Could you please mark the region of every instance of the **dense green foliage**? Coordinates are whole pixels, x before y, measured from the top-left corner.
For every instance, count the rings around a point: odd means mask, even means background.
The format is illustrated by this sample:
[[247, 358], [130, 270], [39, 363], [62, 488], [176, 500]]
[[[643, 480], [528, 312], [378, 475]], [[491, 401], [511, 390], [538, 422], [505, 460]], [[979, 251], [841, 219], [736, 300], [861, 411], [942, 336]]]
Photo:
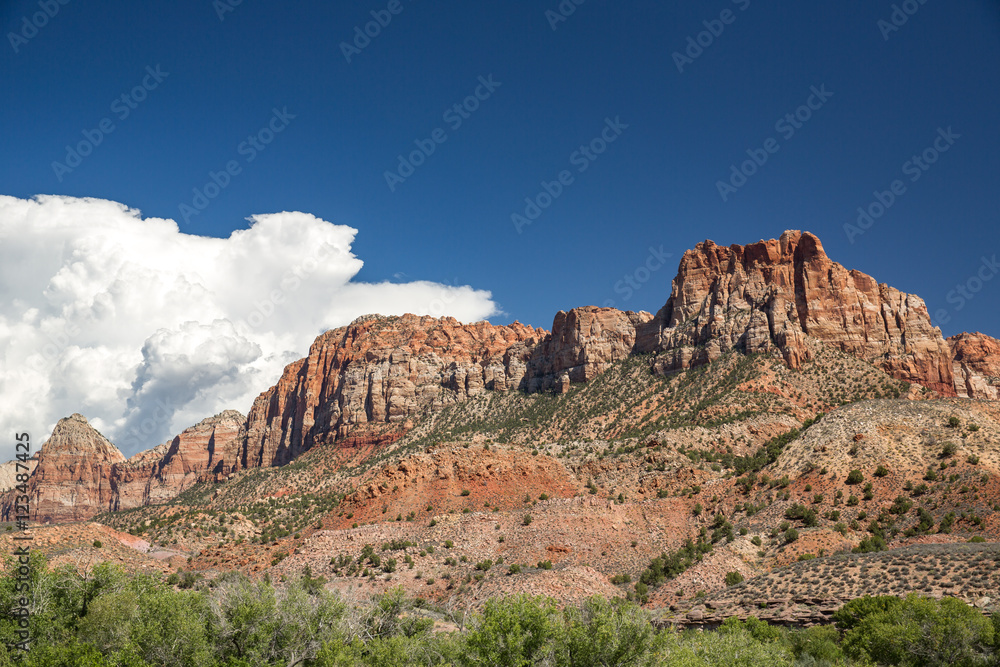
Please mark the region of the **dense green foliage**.
[[[863, 598], [845, 605], [835, 616], [838, 626], [785, 630], [750, 617], [746, 622], [729, 618], [717, 632], [655, 630], [646, 613], [632, 602], [595, 597], [560, 609], [552, 599], [522, 595], [489, 600], [479, 614], [448, 613], [420, 599], [407, 599], [400, 588], [363, 602], [353, 603], [323, 589], [321, 580], [307, 574], [280, 587], [230, 572], [193, 590], [178, 590], [156, 577], [129, 573], [104, 563], [83, 576], [68, 568], [47, 569], [43, 558], [34, 556], [31, 569], [31, 631], [35, 641], [28, 655], [0, 648], [0, 667], [19, 663], [31, 667], [248, 667], [285, 666], [317, 667], [437, 665], [565, 666], [569, 667], [650, 666], [866, 665], [871, 663], [917, 667], [943, 665], [974, 667], [996, 664], [999, 618], [992, 621], [957, 599], [899, 598]], [[14, 637], [15, 578], [0, 576], [0, 635]], [[438, 632], [432, 631], [436, 619], [446, 623]]]

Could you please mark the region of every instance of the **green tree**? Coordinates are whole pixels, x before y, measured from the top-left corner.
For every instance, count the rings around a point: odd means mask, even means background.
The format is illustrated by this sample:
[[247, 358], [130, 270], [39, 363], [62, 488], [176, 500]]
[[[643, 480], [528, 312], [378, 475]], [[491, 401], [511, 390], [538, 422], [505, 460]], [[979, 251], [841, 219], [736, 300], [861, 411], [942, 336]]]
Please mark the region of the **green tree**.
[[662, 643], [652, 627], [647, 616], [639, 607], [620, 598], [609, 602], [600, 595], [586, 600], [578, 606], [568, 606], [564, 612], [564, 631], [559, 653], [558, 664], [570, 667], [587, 667], [656, 665], [661, 664], [656, 656], [657, 645]]
[[526, 667], [540, 662], [553, 654], [559, 634], [557, 620], [558, 611], [554, 600], [543, 597], [533, 597], [522, 594], [503, 598], [493, 598], [488, 600], [481, 615], [474, 620], [473, 628], [465, 638], [468, 664], [507, 667]]
[[875, 611], [860, 618], [854, 627], [846, 633], [843, 644], [846, 653], [856, 659], [870, 659], [882, 664], [921, 667], [933, 667], [949, 665], [960, 667], [984, 667], [990, 663], [990, 650], [994, 637], [993, 624], [979, 612], [956, 598], [930, 599], [912, 594], [897, 604], [889, 604], [885, 611]]

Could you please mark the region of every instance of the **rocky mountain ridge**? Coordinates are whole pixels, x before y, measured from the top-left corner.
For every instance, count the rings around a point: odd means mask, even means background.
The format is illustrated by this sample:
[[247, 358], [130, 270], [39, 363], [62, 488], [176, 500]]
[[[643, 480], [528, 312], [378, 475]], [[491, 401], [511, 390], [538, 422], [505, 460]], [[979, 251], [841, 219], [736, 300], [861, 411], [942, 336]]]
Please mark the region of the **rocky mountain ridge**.
[[[78, 414], [60, 422], [45, 448], [30, 482], [34, 515], [45, 521], [81, 520], [103, 510], [122, 510], [166, 501], [201, 480], [220, 481], [239, 470], [285, 465], [316, 446], [352, 442], [376, 447], [400, 438], [418, 420], [487, 392], [566, 393], [574, 383], [591, 382], [612, 365], [636, 354], [650, 354], [654, 372], [666, 374], [711, 363], [730, 352], [777, 354], [794, 370], [811, 360], [817, 345], [826, 345], [872, 364], [897, 379], [921, 385], [944, 396], [996, 399], [1000, 360], [1000, 342], [980, 334], [965, 334], [946, 341], [931, 323], [924, 301], [829, 260], [818, 238], [808, 232], [786, 231], [779, 239], [724, 247], [707, 240], [684, 254], [668, 300], [656, 315], [593, 307], [577, 308], [556, 314], [551, 332], [524, 325], [462, 324], [452, 318], [367, 316], [317, 337], [307, 357], [287, 366], [278, 382], [257, 398], [247, 417], [230, 410], [184, 431], [170, 442], [127, 460]], [[3, 500], [4, 515], [11, 516], [12, 495]]]
[[[199, 481], [224, 479], [232, 470], [237, 436], [245, 417], [231, 410], [206, 419], [163, 444], [127, 459], [118, 448], [92, 427], [83, 415], [77, 414], [60, 420], [38, 454], [37, 464], [27, 483], [28, 508], [31, 520], [46, 523], [88, 520], [101, 511], [115, 511], [167, 501]], [[13, 489], [0, 497], [0, 517], [9, 522], [15, 515], [15, 497], [21, 493]]]

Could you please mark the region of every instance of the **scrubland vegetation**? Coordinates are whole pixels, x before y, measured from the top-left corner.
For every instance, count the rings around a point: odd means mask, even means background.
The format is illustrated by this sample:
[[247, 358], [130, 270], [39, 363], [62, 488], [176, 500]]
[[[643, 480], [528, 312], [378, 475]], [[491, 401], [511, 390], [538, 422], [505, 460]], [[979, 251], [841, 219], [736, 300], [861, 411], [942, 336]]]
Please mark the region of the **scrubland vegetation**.
[[[594, 597], [560, 609], [552, 599], [521, 595], [490, 599], [479, 612], [451, 609], [406, 596], [400, 588], [368, 599], [354, 599], [324, 590], [324, 580], [305, 572], [293, 580], [276, 584], [229, 572], [212, 581], [164, 581], [151, 576], [129, 574], [107, 562], [82, 575], [69, 568], [48, 569], [42, 557], [32, 561], [31, 630], [34, 642], [29, 654], [0, 650], [0, 665], [61, 666], [301, 666], [510, 665], [622, 666], [629, 665], [871, 665], [995, 665], [1000, 657], [1000, 616], [991, 620], [958, 599], [864, 597], [846, 604], [834, 615], [835, 625], [792, 630], [775, 627], [756, 619], [729, 619], [714, 631], [655, 629], [644, 611], [631, 602]], [[0, 581], [3, 611], [0, 620], [2, 636], [13, 637], [17, 621], [8, 611], [16, 606], [15, 579], [7, 574]]]

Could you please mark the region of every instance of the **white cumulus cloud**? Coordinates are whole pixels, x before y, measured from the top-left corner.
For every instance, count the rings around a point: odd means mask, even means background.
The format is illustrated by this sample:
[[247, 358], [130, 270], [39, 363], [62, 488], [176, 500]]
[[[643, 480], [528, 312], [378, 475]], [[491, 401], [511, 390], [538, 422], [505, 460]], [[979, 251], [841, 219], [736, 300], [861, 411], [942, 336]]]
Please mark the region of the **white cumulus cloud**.
[[30, 431], [37, 450], [58, 419], [78, 411], [129, 455], [163, 441], [202, 418], [230, 408], [246, 412], [257, 395], [276, 381], [285, 364], [304, 356], [316, 335], [367, 313], [450, 315], [462, 321], [476, 321], [499, 312], [488, 291], [423, 281], [375, 284], [352, 282], [364, 263], [350, 251], [357, 230], [296, 211], [250, 217], [251, 226], [222, 239], [183, 234], [172, 219], [142, 218], [139, 211], [113, 201], [42, 195], [30, 200], [0, 195], [0, 435], [0, 461], [13, 458], [13, 433]]

